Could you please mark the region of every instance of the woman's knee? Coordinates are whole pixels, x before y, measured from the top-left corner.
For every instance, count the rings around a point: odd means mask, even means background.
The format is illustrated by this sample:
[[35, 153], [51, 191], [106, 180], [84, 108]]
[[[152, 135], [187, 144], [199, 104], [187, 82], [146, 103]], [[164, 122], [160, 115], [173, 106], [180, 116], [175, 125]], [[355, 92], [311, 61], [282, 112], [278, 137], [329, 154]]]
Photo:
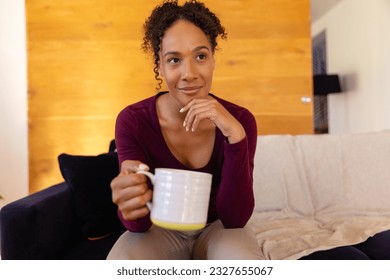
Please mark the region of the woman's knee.
[[242, 228], [228, 229], [224, 228], [221, 222], [218, 221], [211, 225], [209, 229], [200, 236], [196, 244], [197, 248], [193, 251], [196, 259], [202, 254], [201, 258], [208, 259], [264, 259], [260, 254], [260, 249], [254, 234], [249, 228]]
[[146, 233], [135, 233], [127, 231], [121, 235], [112, 248], [109, 253], [107, 257], [108, 260], [139, 260], [156, 259], [160, 259], [164, 256], [160, 256], [161, 252], [153, 249], [153, 242], [144, 242]]
[[125, 232], [117, 241], [109, 253], [107, 259], [114, 260], [153, 260], [176, 259], [190, 259], [190, 253], [187, 247], [179, 235], [174, 232], [166, 230], [157, 227], [153, 227], [147, 232], [143, 233]]

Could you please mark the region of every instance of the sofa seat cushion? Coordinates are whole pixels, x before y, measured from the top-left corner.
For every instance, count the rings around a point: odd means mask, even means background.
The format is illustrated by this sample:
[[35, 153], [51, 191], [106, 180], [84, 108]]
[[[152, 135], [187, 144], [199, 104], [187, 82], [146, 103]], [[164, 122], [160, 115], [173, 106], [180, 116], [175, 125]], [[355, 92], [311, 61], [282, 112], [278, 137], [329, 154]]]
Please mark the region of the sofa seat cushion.
[[117, 231], [119, 232], [114, 232], [108, 236], [97, 240], [83, 240], [78, 243], [73, 245], [66, 253], [63, 258], [66, 260], [104, 260], [107, 258], [108, 254], [115, 243], [122, 233], [121, 231]]

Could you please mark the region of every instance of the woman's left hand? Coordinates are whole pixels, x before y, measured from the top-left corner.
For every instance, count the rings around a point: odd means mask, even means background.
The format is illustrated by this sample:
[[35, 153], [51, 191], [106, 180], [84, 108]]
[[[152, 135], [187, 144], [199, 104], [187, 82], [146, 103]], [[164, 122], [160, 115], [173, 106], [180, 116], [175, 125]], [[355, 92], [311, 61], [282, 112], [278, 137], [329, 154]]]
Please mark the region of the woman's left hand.
[[239, 121], [232, 115], [214, 98], [208, 99], [194, 99], [191, 101], [180, 110], [181, 113], [187, 112], [183, 125], [186, 129], [186, 131], [195, 131], [202, 120], [210, 120], [220, 129], [224, 136], [228, 138], [228, 143], [233, 144], [239, 142], [246, 137], [245, 131], [243, 127]]

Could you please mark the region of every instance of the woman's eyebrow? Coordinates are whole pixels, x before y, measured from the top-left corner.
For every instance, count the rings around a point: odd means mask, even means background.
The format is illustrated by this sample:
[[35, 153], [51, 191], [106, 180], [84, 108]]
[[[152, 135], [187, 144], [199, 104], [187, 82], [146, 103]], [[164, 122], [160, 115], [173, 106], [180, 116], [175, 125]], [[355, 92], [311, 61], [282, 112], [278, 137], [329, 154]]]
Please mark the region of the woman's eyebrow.
[[181, 53], [177, 51], [169, 51], [167, 52], [164, 54], [163, 53], [163, 57], [169, 56], [172, 55], [178, 55]]
[[[164, 57], [172, 55], [180, 55], [180, 52], [178, 51], [169, 51], [165, 53], [164, 52], [163, 57]], [[205, 49], [209, 51], [210, 51], [210, 48], [206, 46], [202, 46], [204, 45], [200, 46], [199, 46], [195, 48], [192, 52], [197, 52], [203, 49]]]
[[209, 47], [205, 46], [200, 46], [196, 47], [193, 51], [195, 52], [199, 51], [203, 49], [208, 49], [206, 50], [210, 51]]

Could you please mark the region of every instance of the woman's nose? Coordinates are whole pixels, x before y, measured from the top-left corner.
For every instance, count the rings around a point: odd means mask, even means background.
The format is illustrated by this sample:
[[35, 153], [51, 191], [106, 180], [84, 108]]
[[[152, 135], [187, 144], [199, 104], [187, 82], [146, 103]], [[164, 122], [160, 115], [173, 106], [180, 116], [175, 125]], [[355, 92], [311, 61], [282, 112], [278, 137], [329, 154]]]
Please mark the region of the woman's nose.
[[196, 63], [191, 61], [187, 61], [187, 62], [183, 64], [182, 77], [183, 79], [187, 80], [191, 80], [197, 77], [197, 70]]

